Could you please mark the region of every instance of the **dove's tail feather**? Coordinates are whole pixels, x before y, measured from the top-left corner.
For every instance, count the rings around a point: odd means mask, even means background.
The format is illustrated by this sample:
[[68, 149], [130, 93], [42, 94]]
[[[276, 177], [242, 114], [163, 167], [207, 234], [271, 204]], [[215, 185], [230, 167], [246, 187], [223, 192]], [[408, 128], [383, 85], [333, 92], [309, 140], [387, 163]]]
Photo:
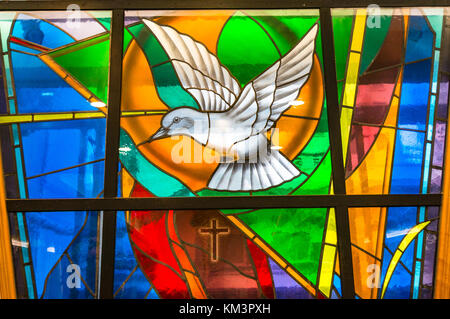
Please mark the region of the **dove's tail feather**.
[[254, 191], [267, 189], [281, 184], [292, 179], [301, 173], [284, 155], [277, 151], [272, 151], [269, 156], [261, 159], [257, 162], [253, 163], [239, 163], [237, 162], [220, 164], [209, 181], [208, 188], [217, 190], [238, 191]]

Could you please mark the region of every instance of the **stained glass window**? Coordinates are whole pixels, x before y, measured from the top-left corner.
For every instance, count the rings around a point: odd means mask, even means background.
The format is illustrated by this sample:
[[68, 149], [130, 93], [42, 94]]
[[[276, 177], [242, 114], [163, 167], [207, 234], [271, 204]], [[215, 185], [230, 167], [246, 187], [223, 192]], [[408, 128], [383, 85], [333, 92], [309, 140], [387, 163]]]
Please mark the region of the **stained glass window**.
[[[102, 196], [104, 173], [105, 143], [109, 62], [109, 33], [111, 12], [79, 12], [75, 22], [71, 11], [34, 12], [0, 12], [0, 38], [2, 57], [2, 66], [0, 125], [3, 162], [7, 197], [16, 199], [65, 198], [97, 198]], [[96, 212], [73, 212], [18, 213], [10, 216], [13, 251], [16, 259], [16, 274], [19, 296], [31, 298], [92, 298], [96, 297], [97, 247], [98, 216]]]
[[[450, 8], [369, 8], [330, 9], [327, 14], [318, 9], [260, 10], [149, 10], [0, 12], [1, 77], [0, 102], [0, 136], [17, 293], [20, 298], [121, 298], [152, 299], [195, 298], [337, 299], [342, 297], [371, 298], [433, 298], [440, 224], [444, 213], [436, 199], [442, 192], [448, 112]], [[409, 204], [394, 202], [397, 195], [408, 195]]]
[[[329, 193], [331, 170], [327, 122], [326, 102], [324, 97], [321, 37], [316, 29], [320, 24], [318, 10], [249, 11], [170, 11], [126, 12], [125, 22], [120, 161], [127, 172], [155, 196], [289, 195]], [[258, 161], [233, 165], [223, 162], [225, 157], [253, 156], [251, 151], [238, 153], [239, 146], [233, 148], [235, 130], [215, 124], [223, 120], [213, 117], [231, 108], [232, 103], [240, 103], [255, 123], [249, 129], [253, 131], [242, 138], [248, 139], [266, 134], [270, 141], [257, 142], [262, 148], [271, 147], [272, 157]], [[196, 118], [198, 132], [191, 132], [155, 139], [156, 132], [177, 110], [183, 122]], [[275, 73], [278, 67], [280, 72], [295, 64], [300, 64], [298, 73], [287, 74], [285, 79], [276, 81]], [[291, 107], [285, 112], [277, 109], [277, 99], [283, 99]], [[251, 89], [267, 83], [273, 90], [265, 92]], [[296, 61], [288, 52], [305, 52]], [[183, 112], [194, 112], [192, 116], [183, 118]], [[202, 132], [203, 116], [206, 123]], [[273, 105], [267, 110], [263, 105]]]
[[[341, 117], [342, 141], [345, 164], [347, 194], [421, 194], [441, 192], [444, 147], [447, 130], [449, 51], [450, 30], [448, 24], [448, 9], [440, 8], [379, 9], [377, 17], [369, 9], [336, 9], [332, 11], [336, 53], [336, 68], [341, 107]], [[432, 297], [433, 273], [439, 217], [439, 207], [401, 207], [375, 208], [350, 208], [349, 212], [356, 293], [363, 298], [428, 298]], [[368, 285], [367, 280], [373, 280], [373, 285]]]

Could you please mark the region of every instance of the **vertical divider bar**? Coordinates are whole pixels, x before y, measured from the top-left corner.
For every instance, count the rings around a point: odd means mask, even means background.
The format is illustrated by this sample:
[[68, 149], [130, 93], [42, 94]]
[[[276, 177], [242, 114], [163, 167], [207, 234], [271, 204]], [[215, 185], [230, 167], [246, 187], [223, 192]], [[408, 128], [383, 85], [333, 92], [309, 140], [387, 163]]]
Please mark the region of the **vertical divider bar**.
[[[118, 152], [120, 141], [120, 122], [121, 100], [122, 72], [123, 46], [124, 14], [124, 10], [117, 9], [112, 11], [112, 20], [110, 34], [110, 55], [108, 101], [108, 105], [106, 131], [105, 164], [104, 177], [104, 198], [112, 198], [117, 197], [118, 185], [118, 165], [119, 157]], [[100, 212], [99, 231], [99, 273], [98, 277], [99, 281], [98, 285], [99, 289], [97, 297], [101, 299], [113, 299], [114, 277], [115, 242], [116, 216], [115, 212]]]
[[[331, 8], [320, 8], [320, 18], [323, 55], [325, 85], [331, 153], [332, 169], [332, 173], [334, 192], [337, 195], [346, 195], [345, 181], [345, 177], [340, 124], [340, 118], [339, 101], [337, 89], [336, 67], [332, 27]], [[352, 299], [355, 297], [351, 245], [348, 210], [347, 206], [341, 205], [336, 207], [336, 225], [338, 240], [338, 246], [340, 271], [342, 286], [342, 298]]]

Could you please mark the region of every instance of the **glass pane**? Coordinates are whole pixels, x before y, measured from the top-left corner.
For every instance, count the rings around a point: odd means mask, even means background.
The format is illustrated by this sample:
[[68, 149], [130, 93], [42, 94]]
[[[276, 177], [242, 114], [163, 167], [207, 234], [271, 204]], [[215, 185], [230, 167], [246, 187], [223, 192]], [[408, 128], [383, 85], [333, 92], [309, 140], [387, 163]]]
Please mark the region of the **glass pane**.
[[369, 207], [367, 208], [350, 208], [349, 212], [355, 284], [355, 290], [358, 297], [366, 299], [380, 298], [391, 299], [432, 299], [434, 271], [438, 237], [439, 207]]
[[111, 12], [56, 11], [48, 12], [0, 12], [0, 42], [2, 57], [3, 71], [0, 92], [0, 131], [5, 178], [8, 198], [94, 198], [99, 196], [103, 190], [105, 146], [106, 111], [109, 67], [109, 28]]
[[[283, 299], [290, 298], [337, 298], [341, 295], [337, 257], [335, 217], [334, 209], [314, 208], [310, 209], [277, 209], [253, 210], [239, 213], [230, 210], [222, 211], [140, 211], [118, 212], [117, 217], [114, 298], [148, 298], [152, 299], [167, 298], [279, 298]], [[136, 186], [134, 192], [142, 197], [148, 194], [141, 186]]]
[[450, 27], [446, 22], [450, 15], [450, 8], [401, 8], [379, 9], [371, 7], [364, 9], [333, 9], [333, 29], [335, 46], [338, 87], [340, 96], [342, 141], [345, 164], [347, 193], [355, 194], [441, 193], [443, 158], [447, 128], [448, 90], [448, 78], [450, 54]]
[[98, 251], [97, 246], [99, 230], [98, 225], [98, 213], [90, 211], [86, 212], [39, 212], [10, 214], [10, 228], [15, 268], [16, 286], [18, 298], [43, 299], [94, 299], [97, 292], [97, 271]]
[[192, 11], [127, 11], [125, 21], [120, 161], [125, 172], [154, 196], [193, 196], [329, 194], [331, 170], [326, 106], [323, 87], [322, 52], [318, 10], [218, 10]]

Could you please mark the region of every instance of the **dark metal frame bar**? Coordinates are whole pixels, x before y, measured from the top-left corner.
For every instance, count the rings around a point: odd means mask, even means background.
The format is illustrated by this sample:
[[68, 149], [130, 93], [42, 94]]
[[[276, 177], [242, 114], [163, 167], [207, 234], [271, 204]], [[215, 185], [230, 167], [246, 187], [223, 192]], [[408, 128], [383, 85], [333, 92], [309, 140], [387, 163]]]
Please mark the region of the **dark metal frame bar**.
[[13, 199], [7, 200], [7, 209], [10, 214], [21, 212], [68, 211], [87, 210], [85, 209], [109, 212], [109, 211], [136, 210], [165, 210], [170, 209], [185, 210], [238, 209], [286, 208], [297, 208], [301, 207], [312, 208], [345, 206], [349, 207], [382, 207], [405, 206], [440, 206], [442, 194], [406, 195], [391, 195], [316, 195], [294, 196], [261, 196], [201, 197], [178, 197], [128, 198], [82, 199], [63, 199], [53, 200], [39, 199], [19, 200]]
[[[440, 206], [442, 198], [441, 194], [395, 195], [345, 195], [345, 180], [341, 141], [339, 100], [338, 99], [333, 37], [331, 18], [331, 8], [368, 7], [374, 0], [341, 0], [337, 2], [332, 0], [283, 0], [269, 3], [265, 0], [201, 0], [139, 0], [129, 1], [125, 0], [93, 1], [82, 0], [75, 3], [83, 10], [113, 10], [111, 33], [111, 51], [108, 105], [105, 170], [104, 187], [104, 199], [21, 200], [7, 199], [7, 208], [9, 213], [24, 212], [94, 210], [101, 211], [101, 242], [100, 285], [99, 298], [113, 298], [116, 217], [115, 212], [119, 210], [194, 209], [202, 211], [210, 209], [237, 209], [316, 207], [335, 207], [342, 286], [342, 294], [344, 298], [355, 298], [348, 214], [348, 207], [401, 206]], [[141, 9], [245, 9], [320, 9], [324, 63], [324, 69], [330, 138], [332, 166], [335, 195], [299, 196], [257, 196], [174, 198], [117, 198], [118, 179], [117, 175], [120, 122], [120, 108], [121, 98], [124, 10]], [[1, 1], [0, 11], [65, 10], [74, 1]], [[391, 1], [381, 0], [375, 2], [381, 7], [450, 6], [450, 0], [411, 0], [407, 2], [398, 0]]]
[[370, 0], [341, 0], [337, 1], [331, 0], [284, 0], [278, 1], [256, 0], [251, 1], [245, 0], [185, 0], [181, 1], [177, 0], [135, 0], [131, 1], [123, 0], [112, 0], [106, 1], [102, 0], [62, 1], [15, 1], [4, 1], [0, 2], [0, 10], [16, 10], [20, 11], [39, 10], [64, 10], [70, 5], [76, 3], [83, 10], [116, 10], [114, 9], [129, 10], [137, 9], [141, 10], [162, 9], [302, 9], [313, 8], [317, 9], [322, 8], [345, 8], [366, 7], [372, 4], [376, 4], [382, 7], [444, 6], [448, 6], [450, 2], [447, 0], [408, 0], [407, 2], [403, 0], [380, 0], [376, 1]]
[[[334, 191], [335, 195], [346, 195], [345, 178], [345, 170], [344, 166], [342, 144], [340, 122], [340, 113], [336, 70], [332, 24], [331, 9], [327, 8], [320, 8], [320, 15], [321, 33], [322, 41], [323, 55], [325, 90], [327, 104], [329, 137], [332, 166], [332, 176]], [[339, 253], [339, 259], [341, 275], [341, 290], [343, 298], [354, 298], [355, 294], [354, 285], [350, 230], [347, 204], [336, 205], [335, 211], [336, 217], [336, 229], [338, 236], [337, 244]]]
[[[120, 124], [122, 81], [123, 42], [124, 30], [124, 10], [114, 10], [112, 14], [110, 52], [110, 69], [109, 76], [108, 107], [106, 133], [105, 160], [104, 189], [104, 198], [112, 198], [117, 197], [118, 189], [118, 170], [119, 156], [118, 152], [120, 141]], [[99, 297], [102, 299], [112, 299], [114, 290], [114, 272], [115, 250], [116, 224], [116, 214], [111, 211], [102, 211], [100, 214], [101, 235], [100, 248], [100, 274]]]

